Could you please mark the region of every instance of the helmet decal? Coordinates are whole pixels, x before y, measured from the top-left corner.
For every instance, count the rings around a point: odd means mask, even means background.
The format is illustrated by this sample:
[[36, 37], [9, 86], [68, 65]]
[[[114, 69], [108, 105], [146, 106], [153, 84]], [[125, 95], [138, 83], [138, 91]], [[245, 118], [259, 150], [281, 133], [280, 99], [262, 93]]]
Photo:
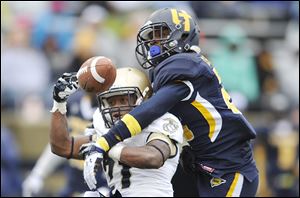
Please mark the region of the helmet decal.
[[189, 14], [182, 10], [178, 11], [175, 9], [171, 9], [172, 16], [172, 20], [175, 25], [177, 25], [177, 28], [181, 23], [181, 19], [180, 21], [179, 17], [183, 19], [184, 23], [183, 21], [184, 27], [184, 31], [185, 31], [189, 32], [190, 30], [190, 19], [192, 18]]

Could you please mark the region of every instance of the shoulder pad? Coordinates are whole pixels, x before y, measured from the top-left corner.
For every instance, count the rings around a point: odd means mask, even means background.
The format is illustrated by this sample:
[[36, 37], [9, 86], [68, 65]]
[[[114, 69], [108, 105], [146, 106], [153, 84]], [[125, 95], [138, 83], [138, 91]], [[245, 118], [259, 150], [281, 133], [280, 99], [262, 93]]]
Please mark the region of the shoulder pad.
[[144, 130], [150, 133], [152, 132], [157, 133], [161, 133], [168, 136], [170, 139], [174, 140], [179, 143], [182, 143], [183, 141], [183, 131], [182, 126], [178, 118], [172, 114], [171, 113], [167, 113], [155, 120], [146, 128]]

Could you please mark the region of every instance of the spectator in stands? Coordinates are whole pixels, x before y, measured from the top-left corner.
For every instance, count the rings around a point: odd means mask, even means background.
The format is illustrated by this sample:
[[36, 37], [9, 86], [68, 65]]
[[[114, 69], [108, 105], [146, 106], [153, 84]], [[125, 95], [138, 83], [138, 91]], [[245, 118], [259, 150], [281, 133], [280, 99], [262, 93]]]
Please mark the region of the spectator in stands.
[[215, 50], [211, 56], [211, 60], [213, 65], [215, 65], [223, 81], [224, 85], [230, 93], [236, 105], [241, 109], [247, 108], [249, 102], [255, 102], [259, 96], [258, 77], [257, 77], [255, 61], [253, 50], [246, 46], [247, 42], [246, 34], [242, 28], [233, 24], [225, 26], [220, 33], [220, 48]]
[[20, 163], [20, 158], [19, 153], [14, 137], [9, 129], [1, 125], [1, 197], [16, 197], [21, 196], [21, 184]]

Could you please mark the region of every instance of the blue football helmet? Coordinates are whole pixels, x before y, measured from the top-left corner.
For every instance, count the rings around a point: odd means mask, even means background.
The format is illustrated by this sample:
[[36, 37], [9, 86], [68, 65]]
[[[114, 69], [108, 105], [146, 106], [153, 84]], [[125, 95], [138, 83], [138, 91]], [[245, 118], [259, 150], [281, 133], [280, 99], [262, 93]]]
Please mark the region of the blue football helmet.
[[170, 56], [175, 54], [189, 51], [191, 47], [195, 45], [198, 46], [199, 44], [199, 37], [200, 31], [198, 27], [197, 22], [186, 12], [182, 10], [175, 9], [169, 8], [165, 8], [156, 11], [151, 15], [143, 26], [139, 31], [137, 37], [137, 46], [135, 52], [137, 60], [144, 69], [148, 69], [155, 66]]

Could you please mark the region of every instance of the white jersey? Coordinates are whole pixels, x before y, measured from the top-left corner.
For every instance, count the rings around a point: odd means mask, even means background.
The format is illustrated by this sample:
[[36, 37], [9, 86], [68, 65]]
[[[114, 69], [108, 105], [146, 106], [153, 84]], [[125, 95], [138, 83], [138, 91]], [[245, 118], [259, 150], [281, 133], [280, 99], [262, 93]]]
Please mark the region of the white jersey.
[[[153, 122], [139, 134], [135, 136], [118, 143], [127, 146], [143, 146], [147, 144], [147, 139], [151, 133], [162, 133], [166, 135], [171, 139], [176, 141], [177, 152], [174, 156], [166, 160], [163, 166], [158, 169], [141, 169], [127, 166], [116, 160], [109, 158], [103, 160], [103, 165], [108, 183], [109, 187], [112, 188], [114, 194], [117, 190], [125, 197], [161, 197], [165, 196], [169, 197], [173, 196], [173, 188], [171, 182], [171, 180], [176, 171], [179, 159], [180, 149], [181, 149], [179, 145], [182, 143], [183, 135], [183, 129], [177, 117], [169, 113], [167, 113]], [[103, 135], [109, 130], [104, 127], [104, 123], [100, 112], [96, 109], [93, 122], [98, 135]]]

